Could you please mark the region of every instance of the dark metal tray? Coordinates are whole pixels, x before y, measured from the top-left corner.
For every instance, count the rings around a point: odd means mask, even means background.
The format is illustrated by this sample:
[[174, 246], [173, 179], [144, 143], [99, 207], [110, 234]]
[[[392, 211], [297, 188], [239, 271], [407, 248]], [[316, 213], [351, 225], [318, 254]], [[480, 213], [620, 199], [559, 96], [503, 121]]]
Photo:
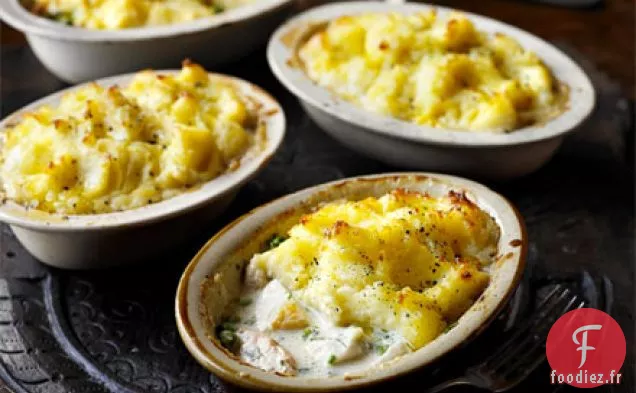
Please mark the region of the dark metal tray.
[[[346, 176], [399, 170], [363, 157], [341, 146], [321, 132], [307, 117], [294, 99], [272, 77], [260, 52], [222, 70], [259, 84], [279, 99], [288, 117], [288, 133], [282, 150], [260, 176], [245, 187], [224, 216], [211, 223], [204, 233], [193, 233], [188, 244], [163, 257], [128, 267], [95, 272], [72, 272], [46, 268], [25, 252], [5, 225], [0, 228], [0, 377], [10, 390], [18, 392], [155, 392], [159, 393], [226, 392], [237, 390], [223, 385], [194, 361], [184, 348], [177, 334], [173, 315], [175, 290], [180, 274], [199, 246], [218, 229], [249, 209], [274, 198], [305, 187]], [[465, 368], [498, 345], [508, 331], [532, 310], [545, 287], [556, 281], [565, 281], [584, 294], [592, 306], [610, 311], [624, 328], [629, 344], [633, 336], [632, 327], [633, 225], [633, 158], [629, 153], [633, 139], [631, 103], [622, 99], [615, 85], [582, 62], [594, 79], [599, 95], [599, 109], [584, 131], [569, 138], [560, 153], [544, 168], [532, 175], [511, 182], [487, 184], [513, 201], [526, 219], [530, 241], [528, 267], [522, 284], [507, 308], [482, 336], [441, 362], [391, 386], [417, 386], [419, 392], [436, 382], [458, 375]], [[62, 86], [37, 63], [28, 48], [2, 48], [3, 62], [2, 79], [11, 81], [2, 91], [3, 115]], [[523, 392], [551, 391], [547, 364], [514, 391]], [[633, 359], [630, 355], [624, 368], [624, 385], [603, 388], [607, 391], [618, 391], [634, 385], [631, 373]]]

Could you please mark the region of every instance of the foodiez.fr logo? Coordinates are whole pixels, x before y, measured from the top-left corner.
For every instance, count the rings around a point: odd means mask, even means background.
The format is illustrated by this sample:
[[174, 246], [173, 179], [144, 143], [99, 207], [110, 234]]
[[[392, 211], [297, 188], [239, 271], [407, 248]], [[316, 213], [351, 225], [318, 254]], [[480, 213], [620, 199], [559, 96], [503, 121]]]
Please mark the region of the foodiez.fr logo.
[[622, 330], [616, 321], [609, 315], [599, 310], [588, 308], [584, 308], [571, 311], [562, 316], [552, 327], [548, 335], [546, 346], [546, 354], [552, 370], [550, 378], [552, 384], [566, 383], [572, 386], [584, 388], [596, 387], [605, 384], [620, 384], [622, 376], [619, 372], [623, 364], [626, 353], [626, 341]]

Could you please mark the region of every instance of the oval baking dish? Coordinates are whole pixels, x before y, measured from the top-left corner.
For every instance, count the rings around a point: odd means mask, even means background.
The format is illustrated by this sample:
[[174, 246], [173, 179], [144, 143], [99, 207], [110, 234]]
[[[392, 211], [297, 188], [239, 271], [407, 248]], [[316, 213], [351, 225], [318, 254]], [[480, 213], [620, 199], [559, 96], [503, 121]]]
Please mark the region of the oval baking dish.
[[297, 49], [321, 24], [342, 16], [376, 12], [413, 13], [435, 9], [441, 17], [456, 10], [424, 4], [392, 4], [380, 2], [342, 2], [316, 7], [300, 14], [289, 20], [272, 35], [267, 50], [268, 61], [274, 73], [287, 89], [297, 96], [309, 115], [323, 130], [348, 147], [389, 164], [409, 168], [459, 173], [502, 179], [524, 175], [538, 169], [554, 154], [566, 134], [575, 130], [592, 112], [595, 102], [595, 91], [588, 77], [572, 60], [552, 45], [520, 29], [489, 18], [465, 12], [478, 30], [491, 34], [502, 33], [517, 41], [522, 47], [538, 54], [557, 79], [569, 88], [569, 98], [561, 114], [541, 124], [521, 128], [509, 133], [471, 132], [423, 126], [370, 112], [340, 98], [330, 91], [316, 84], [308, 77], [297, 59]]
[[[23, 6], [28, 0], [6, 0], [0, 2], [0, 19], [25, 34], [32, 49], [41, 62], [54, 74], [67, 82], [76, 83], [147, 68], [176, 67], [186, 56], [209, 66], [234, 60], [245, 55], [265, 42], [270, 33], [285, 17], [293, 2], [289, 0], [263, 0], [225, 11], [217, 15], [188, 22], [169, 25], [115, 30], [98, 30], [67, 26], [31, 13]], [[230, 40], [233, 45], [226, 45]]]
[[[423, 173], [400, 173], [357, 177], [316, 186], [281, 198], [254, 210], [225, 227], [202, 248], [186, 269], [179, 283], [175, 304], [178, 329], [187, 348], [200, 364], [223, 379], [242, 386], [259, 390], [292, 392], [337, 391], [367, 385], [401, 375], [428, 364], [472, 338], [484, 329], [493, 319], [517, 286], [524, 267], [527, 242], [523, 221], [511, 204], [502, 196], [475, 182], [452, 176]], [[318, 204], [342, 199], [359, 200], [371, 196], [377, 197], [395, 189], [427, 193], [433, 197], [439, 197], [452, 191], [463, 195], [494, 219], [500, 230], [496, 262], [492, 263], [491, 280], [480, 298], [460, 317], [455, 326], [415, 352], [402, 356], [380, 367], [330, 377], [286, 376], [257, 369], [235, 360], [217, 341], [210, 338], [213, 334], [209, 319], [210, 312], [223, 308], [228, 300], [227, 294], [203, 299], [203, 285], [209, 277], [216, 279], [219, 271], [234, 272], [233, 263], [226, 267], [228, 257], [245, 246], [275, 221], [293, 211], [294, 215], [309, 211]]]
[[[27, 250], [42, 262], [62, 268], [92, 268], [119, 264], [158, 254], [188, 238], [193, 231], [205, 224], [225, 209], [242, 186], [264, 168], [280, 146], [285, 133], [285, 116], [281, 107], [273, 97], [258, 87], [240, 79], [218, 74], [210, 74], [210, 78], [218, 78], [232, 85], [241, 96], [256, 103], [258, 121], [262, 124], [265, 135], [260, 145], [236, 167], [183, 193], [153, 204], [114, 213], [77, 215], [50, 214], [36, 209], [30, 209], [6, 199], [0, 207], [0, 221], [9, 224], [18, 239]], [[43, 105], [56, 105], [64, 94], [84, 86], [80, 85], [56, 93], [41, 99], [12, 114], [0, 122], [1, 131], [20, 119], [23, 114]], [[95, 81], [102, 86], [123, 85], [132, 80], [135, 74], [128, 74]], [[155, 71], [159, 74], [177, 74], [177, 70]]]

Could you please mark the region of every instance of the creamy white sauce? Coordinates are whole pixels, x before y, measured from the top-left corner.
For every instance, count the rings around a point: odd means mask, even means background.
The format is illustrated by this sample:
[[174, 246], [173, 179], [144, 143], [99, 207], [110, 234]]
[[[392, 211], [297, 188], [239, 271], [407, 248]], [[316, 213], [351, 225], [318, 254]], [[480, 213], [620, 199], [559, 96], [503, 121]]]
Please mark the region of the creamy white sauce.
[[356, 373], [381, 364], [411, 351], [409, 344], [398, 333], [376, 329], [365, 333], [362, 328], [354, 326], [343, 327], [335, 326], [324, 318], [320, 313], [297, 302], [306, 315], [310, 325], [306, 328], [290, 330], [271, 329], [272, 322], [281, 308], [291, 300], [295, 300], [292, 294], [276, 280], [272, 280], [264, 288], [256, 289], [250, 286], [243, 288], [240, 298], [232, 307], [229, 319], [239, 331], [246, 330], [261, 333], [273, 340], [268, 345], [277, 346], [281, 348], [264, 348], [266, 341], [261, 340], [261, 347], [258, 353], [263, 353], [260, 359], [247, 358], [242, 354], [254, 352], [248, 347], [254, 342], [239, 342], [240, 348], [233, 351], [246, 362], [267, 371], [280, 371], [281, 363], [281, 353], [289, 354], [294, 360], [285, 364], [294, 364], [295, 371], [286, 375], [313, 376], [330, 376]]

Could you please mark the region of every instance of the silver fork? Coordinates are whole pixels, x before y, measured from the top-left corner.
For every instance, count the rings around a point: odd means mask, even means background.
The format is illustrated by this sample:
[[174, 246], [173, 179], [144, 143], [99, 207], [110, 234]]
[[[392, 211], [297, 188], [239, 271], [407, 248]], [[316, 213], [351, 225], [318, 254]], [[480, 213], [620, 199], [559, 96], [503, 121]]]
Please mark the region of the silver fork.
[[509, 340], [505, 343], [483, 362], [467, 369], [464, 376], [441, 383], [428, 390], [427, 393], [436, 393], [457, 385], [469, 385], [494, 392], [501, 392], [511, 389], [523, 380], [545, 360], [545, 344], [549, 330], [554, 322], [563, 314], [573, 309], [583, 307], [585, 303], [582, 298], [558, 283], [549, 293], [539, 306], [534, 315], [511, 336]]

